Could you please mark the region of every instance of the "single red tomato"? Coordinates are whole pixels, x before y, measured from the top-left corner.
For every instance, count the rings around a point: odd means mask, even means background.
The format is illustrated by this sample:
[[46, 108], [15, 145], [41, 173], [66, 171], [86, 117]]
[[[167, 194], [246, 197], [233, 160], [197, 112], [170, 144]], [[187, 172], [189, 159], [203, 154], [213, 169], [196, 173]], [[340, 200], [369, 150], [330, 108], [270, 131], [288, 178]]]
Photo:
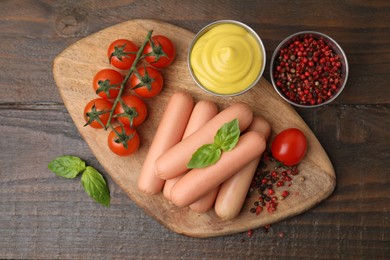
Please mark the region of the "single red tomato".
[[271, 145], [271, 153], [274, 158], [282, 163], [287, 166], [292, 166], [298, 164], [304, 157], [306, 153], [307, 147], [307, 141], [305, 136], [300, 129], [293, 128], [288, 128], [279, 133], [274, 139]]
[[119, 69], [126, 70], [130, 69], [136, 57], [136, 53], [138, 52], [138, 47], [131, 41], [124, 39], [118, 39], [111, 43], [108, 49], [107, 53], [110, 63], [111, 64], [115, 67]]
[[160, 72], [154, 68], [148, 67], [141, 67], [137, 69], [138, 75], [135, 73], [132, 74], [129, 81], [130, 83], [130, 88], [133, 89], [136, 94], [142, 97], [146, 98], [150, 98], [154, 97], [160, 93], [162, 89], [163, 85], [163, 78]]
[[113, 104], [107, 100], [102, 98], [92, 99], [85, 107], [84, 110], [84, 118], [86, 122], [85, 126], [89, 125], [94, 128], [103, 128], [106, 126], [109, 119], [109, 115], [111, 110], [112, 110]]
[[145, 58], [148, 63], [155, 67], [160, 68], [164, 68], [169, 66], [173, 61], [175, 59], [176, 53], [175, 47], [170, 39], [161, 35], [157, 35], [152, 37], [151, 41], [148, 42], [145, 47], [143, 53], [146, 57]]
[[108, 136], [108, 145], [111, 151], [116, 154], [120, 156], [127, 156], [132, 154], [137, 151], [139, 146], [140, 142], [139, 136], [135, 129], [130, 128], [126, 126], [118, 126], [112, 130]]
[[122, 75], [117, 71], [112, 69], [103, 69], [96, 73], [96, 74], [93, 79], [93, 88], [97, 94], [103, 98], [108, 99], [115, 99], [118, 95], [121, 83], [122, 83], [124, 79]]
[[120, 101], [117, 105], [115, 109], [115, 114], [117, 119], [124, 125], [130, 127], [137, 126], [143, 123], [147, 115], [147, 107], [145, 103], [139, 98], [135, 96], [130, 95], [128, 96], [123, 96]]

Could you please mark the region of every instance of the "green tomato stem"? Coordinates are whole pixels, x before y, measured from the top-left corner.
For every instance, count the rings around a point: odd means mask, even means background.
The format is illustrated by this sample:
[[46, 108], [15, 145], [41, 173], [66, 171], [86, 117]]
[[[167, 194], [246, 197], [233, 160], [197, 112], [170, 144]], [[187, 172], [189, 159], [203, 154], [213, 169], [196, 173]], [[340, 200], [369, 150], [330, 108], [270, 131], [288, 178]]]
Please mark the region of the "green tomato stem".
[[108, 121], [106, 125], [106, 129], [110, 128], [114, 129], [111, 123], [112, 118], [114, 114], [115, 109], [117, 105], [120, 100], [124, 90], [127, 82], [133, 72], [136, 71], [136, 67], [138, 63], [142, 57], [142, 54], [147, 43], [150, 41], [153, 30], [150, 30], [147, 34], [145, 38], [143, 43], [138, 51], [135, 59], [129, 71], [123, 81], [120, 85], [120, 89], [117, 97], [114, 102], [113, 107], [110, 113]]

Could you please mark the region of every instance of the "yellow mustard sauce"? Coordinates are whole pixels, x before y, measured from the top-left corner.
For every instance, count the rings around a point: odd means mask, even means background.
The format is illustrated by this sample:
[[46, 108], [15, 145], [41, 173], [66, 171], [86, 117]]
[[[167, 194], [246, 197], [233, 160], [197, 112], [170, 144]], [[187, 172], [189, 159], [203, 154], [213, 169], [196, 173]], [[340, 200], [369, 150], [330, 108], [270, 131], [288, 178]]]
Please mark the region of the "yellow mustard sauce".
[[238, 25], [226, 23], [217, 25], [201, 36], [194, 44], [190, 57], [190, 64], [194, 74], [198, 81], [207, 89], [218, 94], [232, 94], [241, 92], [248, 88], [257, 78], [262, 68], [263, 61], [263, 57], [260, 45], [254, 36], [244, 28]]

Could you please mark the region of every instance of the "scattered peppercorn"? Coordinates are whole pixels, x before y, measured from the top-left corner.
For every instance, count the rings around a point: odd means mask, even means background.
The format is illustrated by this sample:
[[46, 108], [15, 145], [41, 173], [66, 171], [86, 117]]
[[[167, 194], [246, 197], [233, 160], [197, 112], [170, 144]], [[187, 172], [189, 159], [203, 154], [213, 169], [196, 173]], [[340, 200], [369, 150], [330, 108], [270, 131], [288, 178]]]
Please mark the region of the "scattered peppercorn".
[[[254, 177], [251, 184], [251, 190], [255, 192], [257, 191], [259, 195], [257, 200], [253, 202], [253, 206], [250, 210], [250, 213], [260, 215], [264, 208], [269, 213], [276, 211], [279, 204], [279, 201], [283, 201], [290, 194], [285, 186], [287, 181], [287, 188], [292, 185], [292, 177], [300, 173], [296, 166], [290, 167], [278, 164], [268, 153], [265, 153], [258, 167]], [[266, 164], [272, 162], [276, 165], [268, 165], [268, 167], [277, 166], [271, 171], [266, 171]], [[279, 187], [285, 187], [285, 190], [280, 191]], [[299, 179], [302, 180], [303, 176]]]
[[270, 231], [271, 225], [265, 225], [264, 228], [264, 232], [267, 233]]
[[263, 209], [261, 206], [257, 206], [256, 209], [255, 213], [257, 214], [255, 215], [259, 215]]

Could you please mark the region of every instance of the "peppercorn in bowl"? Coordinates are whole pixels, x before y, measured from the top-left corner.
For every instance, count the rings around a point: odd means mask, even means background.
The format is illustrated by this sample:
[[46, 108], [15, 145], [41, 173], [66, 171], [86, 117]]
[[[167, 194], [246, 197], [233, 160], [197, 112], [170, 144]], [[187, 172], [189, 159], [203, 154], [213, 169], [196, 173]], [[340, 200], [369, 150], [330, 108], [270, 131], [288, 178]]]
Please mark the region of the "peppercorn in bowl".
[[345, 53], [335, 40], [324, 34], [312, 31], [303, 31], [289, 36], [281, 42], [275, 50], [271, 59], [270, 71], [272, 84], [281, 97], [291, 104], [300, 107], [318, 107], [332, 102], [343, 90], [347, 81], [349, 71], [348, 62]]

